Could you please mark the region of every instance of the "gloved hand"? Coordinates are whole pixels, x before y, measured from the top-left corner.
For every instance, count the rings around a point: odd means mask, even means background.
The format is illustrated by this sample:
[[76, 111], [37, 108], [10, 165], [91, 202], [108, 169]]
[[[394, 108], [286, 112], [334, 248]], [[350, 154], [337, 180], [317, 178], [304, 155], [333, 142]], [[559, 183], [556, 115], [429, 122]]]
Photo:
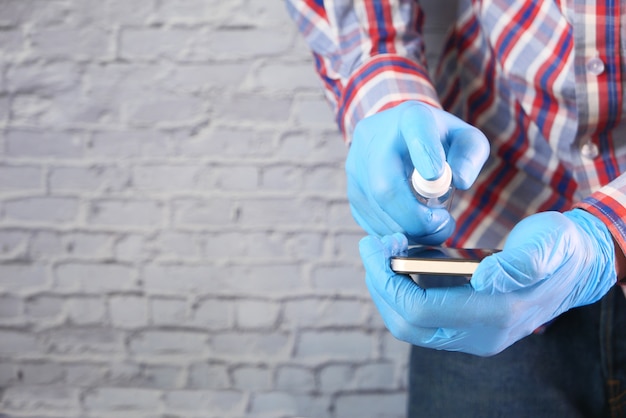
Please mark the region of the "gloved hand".
[[607, 293], [616, 280], [614, 243], [606, 226], [594, 216], [579, 208], [565, 213], [547, 212], [531, 216], [519, 223], [511, 232], [502, 251], [486, 258], [481, 262], [468, 285], [456, 287], [421, 289], [408, 276], [395, 274], [389, 267], [389, 258], [406, 250], [407, 242], [404, 236], [397, 234], [379, 239], [370, 235], [360, 242], [360, 251], [366, 271], [366, 283], [387, 327], [396, 338], [421, 346], [486, 356], [496, 354], [562, 313], [572, 308], [593, 303]]
[[450, 236], [455, 227], [454, 221], [446, 210], [428, 208], [417, 201], [410, 188], [410, 177], [414, 167], [427, 181], [439, 178], [443, 172], [443, 163], [447, 160], [452, 170], [454, 187], [465, 190], [473, 184], [488, 156], [489, 144], [482, 132], [445, 111], [420, 102], [413, 101], [404, 103], [364, 119], [357, 124], [346, 163], [348, 197], [354, 218], [369, 234], [381, 236], [395, 232], [405, 233], [411, 242], [435, 244], [443, 241]]

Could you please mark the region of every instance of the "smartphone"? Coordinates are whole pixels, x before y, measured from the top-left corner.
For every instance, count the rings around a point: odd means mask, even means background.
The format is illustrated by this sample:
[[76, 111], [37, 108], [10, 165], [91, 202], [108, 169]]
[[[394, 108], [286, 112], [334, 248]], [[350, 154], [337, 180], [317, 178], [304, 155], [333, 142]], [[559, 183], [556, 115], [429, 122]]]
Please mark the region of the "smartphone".
[[467, 284], [482, 259], [498, 251], [497, 250], [487, 249], [475, 249], [440, 247], [410, 247], [405, 256], [391, 257], [391, 269], [397, 273], [409, 275], [419, 285], [424, 288], [457, 286]]

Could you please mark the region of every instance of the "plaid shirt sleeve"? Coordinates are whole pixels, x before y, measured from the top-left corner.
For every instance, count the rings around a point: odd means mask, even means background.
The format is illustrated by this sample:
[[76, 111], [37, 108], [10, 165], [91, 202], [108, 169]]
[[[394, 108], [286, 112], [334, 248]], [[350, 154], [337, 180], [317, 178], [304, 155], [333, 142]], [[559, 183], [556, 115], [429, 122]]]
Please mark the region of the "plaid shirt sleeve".
[[323, 83], [326, 95], [334, 111], [337, 122], [346, 142], [350, 142], [353, 130], [359, 120], [407, 100], [419, 100], [441, 108], [426, 68], [422, 35], [423, 14], [416, 1], [398, 0], [382, 0], [373, 2], [306, 0], [287, 0], [287, 9], [313, 53], [316, 69]]
[[585, 210], [596, 216], [606, 224], [622, 251], [626, 252], [626, 174], [624, 174], [614, 180], [574, 206]]

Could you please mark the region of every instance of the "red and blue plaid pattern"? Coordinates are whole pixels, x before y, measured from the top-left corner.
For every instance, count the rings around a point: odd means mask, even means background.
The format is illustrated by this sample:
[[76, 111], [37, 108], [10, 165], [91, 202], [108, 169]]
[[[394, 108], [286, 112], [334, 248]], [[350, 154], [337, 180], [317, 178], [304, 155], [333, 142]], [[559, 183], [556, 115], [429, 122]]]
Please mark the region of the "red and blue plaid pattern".
[[[406, 100], [420, 100], [446, 109], [482, 130], [491, 141], [491, 156], [475, 185], [468, 192], [458, 192], [453, 209], [458, 225], [457, 232], [449, 243], [456, 246], [499, 247], [512, 227], [524, 217], [545, 210], [567, 210], [576, 205], [590, 211], [607, 223], [622, 248], [626, 248], [626, 178], [619, 177], [626, 169], [626, 124], [621, 123], [623, 95], [621, 68], [626, 66], [619, 44], [626, 44], [622, 5], [616, 1], [571, 1], [559, 0], [510, 1], [500, 0], [481, 1], [460, 0], [457, 20], [448, 35], [442, 56], [432, 79], [427, 71], [422, 30], [424, 16], [418, 2], [409, 0], [287, 0], [289, 11], [313, 51], [317, 68], [345, 139], [349, 144], [354, 127], [360, 119]], [[600, 153], [594, 159], [581, 155], [583, 144], [594, 144]]]

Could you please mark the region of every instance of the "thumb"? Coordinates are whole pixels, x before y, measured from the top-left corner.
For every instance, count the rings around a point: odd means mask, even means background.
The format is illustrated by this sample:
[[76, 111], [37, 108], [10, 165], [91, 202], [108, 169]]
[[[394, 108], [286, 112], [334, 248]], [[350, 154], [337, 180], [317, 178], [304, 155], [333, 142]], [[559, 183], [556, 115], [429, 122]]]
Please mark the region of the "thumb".
[[537, 264], [532, 247], [527, 245], [504, 250], [489, 256], [482, 260], [473, 275], [470, 281], [471, 286], [477, 291], [493, 294], [511, 292], [531, 286], [543, 279], [538, 272], [542, 270]]

